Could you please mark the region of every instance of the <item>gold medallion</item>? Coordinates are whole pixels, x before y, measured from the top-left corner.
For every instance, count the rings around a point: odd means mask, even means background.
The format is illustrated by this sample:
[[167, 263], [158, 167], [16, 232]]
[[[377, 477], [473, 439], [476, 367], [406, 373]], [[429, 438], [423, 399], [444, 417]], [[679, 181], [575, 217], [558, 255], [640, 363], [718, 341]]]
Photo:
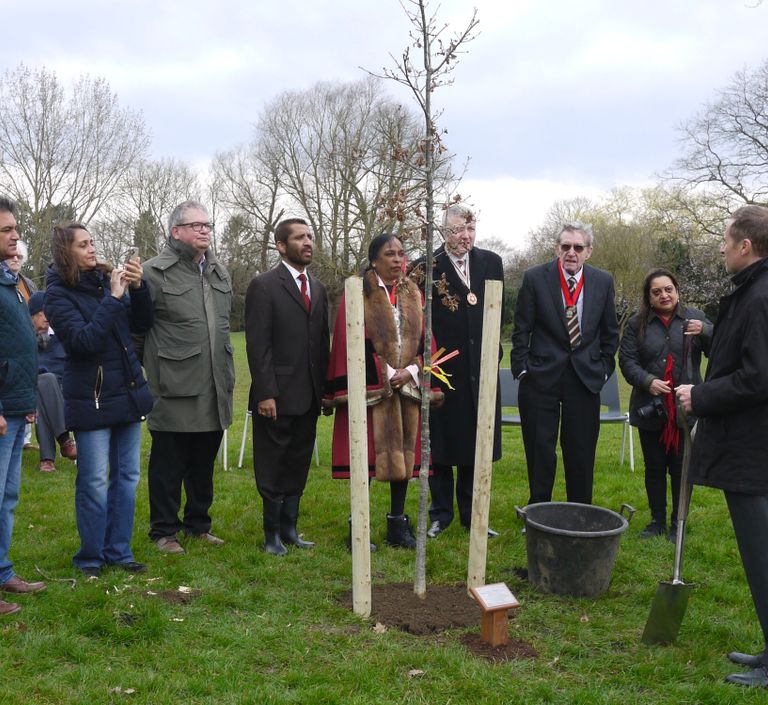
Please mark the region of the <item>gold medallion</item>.
[[573, 318], [576, 314], [576, 306], [568, 306], [565, 310], [565, 315], [567, 319], [569, 319]]

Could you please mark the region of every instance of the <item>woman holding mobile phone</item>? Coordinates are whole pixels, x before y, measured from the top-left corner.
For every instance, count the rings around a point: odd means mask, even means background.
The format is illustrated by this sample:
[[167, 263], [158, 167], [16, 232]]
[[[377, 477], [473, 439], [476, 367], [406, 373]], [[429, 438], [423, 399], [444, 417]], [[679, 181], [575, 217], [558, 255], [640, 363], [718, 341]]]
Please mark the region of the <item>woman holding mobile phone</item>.
[[54, 227], [52, 241], [53, 266], [48, 270], [45, 313], [67, 353], [63, 384], [67, 427], [73, 429], [78, 448], [78, 466], [75, 497], [76, 519], [81, 545], [72, 562], [86, 577], [98, 577], [105, 565], [114, 565], [130, 572], [142, 572], [146, 566], [135, 561], [130, 545], [133, 529], [135, 498], [140, 466], [141, 422], [152, 407], [153, 401], [133, 345], [131, 334], [146, 332], [152, 325], [153, 309], [139, 257], [131, 257], [120, 269], [97, 261], [93, 240], [85, 225], [70, 222], [66, 227]]

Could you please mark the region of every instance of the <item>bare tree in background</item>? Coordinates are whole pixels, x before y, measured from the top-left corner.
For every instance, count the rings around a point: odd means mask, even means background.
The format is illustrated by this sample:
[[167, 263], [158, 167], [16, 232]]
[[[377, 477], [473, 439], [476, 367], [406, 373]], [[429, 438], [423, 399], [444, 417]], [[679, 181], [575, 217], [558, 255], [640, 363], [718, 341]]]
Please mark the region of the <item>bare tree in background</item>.
[[713, 210], [719, 211], [718, 230], [724, 218], [737, 207], [747, 204], [765, 204], [768, 200], [768, 60], [756, 69], [742, 71], [735, 74], [729, 85], [719, 91], [718, 96], [699, 113], [682, 126], [683, 155], [676, 161], [667, 176], [668, 180], [681, 189], [682, 200], [692, 193], [698, 198], [690, 204], [704, 206], [704, 213]]
[[217, 155], [212, 165], [213, 179], [217, 186], [220, 203], [232, 215], [225, 236], [224, 250], [231, 263], [235, 257], [240, 264], [246, 264], [253, 274], [266, 271], [271, 264], [274, 247], [272, 241], [275, 226], [283, 216], [285, 209], [279, 205], [281, 186], [275, 163], [265, 158], [260, 143], [257, 141], [249, 145], [240, 147]]
[[149, 140], [141, 114], [121, 107], [105, 78], [82, 77], [67, 90], [54, 73], [44, 69], [32, 70], [22, 64], [12, 71], [7, 71], [0, 80], [0, 186], [21, 204], [33, 273], [39, 279], [48, 244], [51, 225], [61, 213], [86, 222], [95, 217], [113, 196], [126, 173], [148, 148]]
[[189, 199], [199, 200], [201, 187], [196, 175], [187, 164], [173, 159], [162, 159], [157, 161], [143, 160], [136, 163], [125, 176], [121, 190], [121, 197], [117, 218], [125, 222], [132, 231], [131, 238], [123, 245], [137, 247], [142, 260], [155, 256], [162, 250], [166, 239], [166, 219], [177, 204]]
[[[431, 311], [432, 289], [432, 265], [435, 219], [435, 205], [434, 198], [438, 159], [445, 150], [437, 123], [440, 116], [433, 106], [433, 92], [440, 87], [452, 84], [451, 74], [466, 46], [475, 37], [478, 22], [476, 9], [462, 30], [452, 34], [448, 32], [448, 25], [438, 21], [437, 14], [428, 11], [428, 0], [401, 0], [401, 5], [411, 26], [410, 35], [411, 43], [398, 58], [393, 56], [394, 68], [384, 68], [382, 76], [408, 88], [417, 103], [423, 118], [423, 126], [414, 164], [423, 177], [419, 205], [413, 210], [422, 221], [426, 239], [425, 281], [424, 288], [426, 329], [424, 351], [424, 364], [427, 369], [431, 362], [432, 328]], [[422, 462], [420, 470], [417, 539], [414, 592], [423, 599], [426, 595], [426, 538], [429, 464], [424, 460], [430, 458], [429, 407], [431, 376], [428, 372], [422, 375]]]
[[266, 107], [258, 123], [253, 153], [279, 181], [285, 211], [294, 209], [308, 219], [316, 237], [316, 249], [313, 267], [326, 284], [333, 300], [340, 294], [343, 279], [362, 265], [370, 238], [384, 230], [400, 233], [403, 225], [395, 202], [413, 205], [422, 197], [413, 195], [421, 182], [421, 171], [415, 168], [411, 158], [420, 148], [420, 135], [416, 116], [384, 94], [381, 81], [370, 77], [359, 82], [343, 84], [320, 83], [306, 91], [283, 93]]

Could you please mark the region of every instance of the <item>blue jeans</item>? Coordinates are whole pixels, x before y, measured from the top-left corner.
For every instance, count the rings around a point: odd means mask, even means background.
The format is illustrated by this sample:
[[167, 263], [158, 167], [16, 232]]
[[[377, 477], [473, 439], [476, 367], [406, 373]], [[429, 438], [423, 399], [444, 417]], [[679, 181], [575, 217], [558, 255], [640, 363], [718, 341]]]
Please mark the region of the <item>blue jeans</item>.
[[18, 502], [21, 478], [21, 459], [26, 421], [25, 416], [5, 416], [8, 428], [6, 434], [0, 437], [0, 585], [13, 578], [15, 574], [12, 567], [12, 563], [7, 556], [11, 542], [15, 507]]
[[75, 508], [76, 519], [81, 545], [72, 562], [79, 568], [95, 568], [107, 564], [127, 563], [134, 560], [130, 547], [133, 530], [136, 491], [140, 473], [141, 424], [139, 422], [89, 431], [74, 431], [78, 450]]

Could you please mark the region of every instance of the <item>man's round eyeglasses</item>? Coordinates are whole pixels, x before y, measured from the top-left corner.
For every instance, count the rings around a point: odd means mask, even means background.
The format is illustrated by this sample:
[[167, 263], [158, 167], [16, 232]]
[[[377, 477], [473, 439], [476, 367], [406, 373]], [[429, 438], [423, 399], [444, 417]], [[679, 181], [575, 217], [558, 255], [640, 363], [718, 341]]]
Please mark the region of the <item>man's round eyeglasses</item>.
[[178, 227], [188, 227], [192, 229], [197, 233], [201, 233], [205, 231], [213, 231], [215, 227], [214, 222], [192, 222], [188, 223], [180, 223], [175, 226]]
[[560, 244], [560, 248], [563, 253], [567, 252], [573, 249], [576, 253], [580, 253], [585, 250], [586, 246], [581, 244]]

